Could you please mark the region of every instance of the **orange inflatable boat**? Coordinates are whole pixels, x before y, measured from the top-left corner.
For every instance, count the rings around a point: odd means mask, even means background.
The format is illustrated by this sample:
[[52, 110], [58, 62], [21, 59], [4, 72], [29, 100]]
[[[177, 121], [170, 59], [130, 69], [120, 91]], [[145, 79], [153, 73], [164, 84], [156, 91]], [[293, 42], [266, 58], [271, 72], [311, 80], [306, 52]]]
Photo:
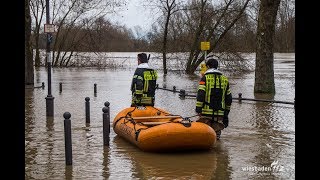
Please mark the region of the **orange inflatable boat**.
[[113, 121], [113, 129], [116, 134], [134, 144], [142, 150], [145, 151], [169, 151], [200, 150], [210, 149], [216, 141], [216, 132], [209, 126], [200, 122], [193, 122], [178, 115], [173, 115], [166, 111], [160, 108], [149, 106], [144, 107], [131, 107], [124, 109], [117, 114]]

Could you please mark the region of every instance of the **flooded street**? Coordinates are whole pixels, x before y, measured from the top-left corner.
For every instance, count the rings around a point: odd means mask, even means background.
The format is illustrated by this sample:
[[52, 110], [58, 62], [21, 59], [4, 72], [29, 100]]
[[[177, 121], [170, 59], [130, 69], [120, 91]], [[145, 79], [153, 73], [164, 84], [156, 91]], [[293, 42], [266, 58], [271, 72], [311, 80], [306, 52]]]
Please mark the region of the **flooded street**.
[[[222, 131], [221, 138], [210, 151], [170, 153], [145, 153], [115, 134], [111, 127], [109, 147], [103, 145], [102, 109], [106, 101], [110, 102], [110, 115], [111, 123], [119, 111], [130, 106], [131, 100], [130, 84], [136, 66], [134, 52], [133, 59], [128, 67], [116, 69], [112, 68], [53, 68], [52, 73], [52, 94], [54, 98], [54, 118], [46, 117], [46, 97], [48, 93], [47, 78], [47, 69], [43, 67], [35, 70], [35, 87], [45, 81], [45, 88], [25, 89], [25, 179], [90, 179], [95, 180], [104, 179], [197, 179], [295, 179], [295, 110], [293, 105], [288, 104], [248, 101], [241, 101], [233, 100], [229, 117], [229, 126]], [[295, 94], [295, 54], [276, 54], [274, 63], [275, 71], [275, 82], [276, 94], [272, 96], [254, 94], [254, 72], [241, 75], [229, 75], [230, 86], [233, 97], [238, 97], [238, 93], [242, 93], [242, 98], [270, 99], [281, 101], [294, 102]], [[178, 93], [157, 89], [155, 106], [165, 109], [171, 113], [187, 117], [195, 115], [195, 98], [189, 97], [181, 99]], [[188, 92], [196, 92], [199, 79], [199, 76], [192, 76], [177, 72], [169, 71], [167, 75], [163, 77], [163, 70], [158, 70], [158, 83], [160, 87], [184, 89]], [[63, 112], [71, 112], [71, 117], [73, 166], [65, 166], [64, 120]], [[90, 97], [90, 125], [86, 129], [85, 108], [85, 97]], [[94, 93], [94, 83], [97, 83], [97, 94]], [[161, 62], [150, 61], [151, 66]], [[59, 92], [59, 83], [62, 83], [62, 92]]]

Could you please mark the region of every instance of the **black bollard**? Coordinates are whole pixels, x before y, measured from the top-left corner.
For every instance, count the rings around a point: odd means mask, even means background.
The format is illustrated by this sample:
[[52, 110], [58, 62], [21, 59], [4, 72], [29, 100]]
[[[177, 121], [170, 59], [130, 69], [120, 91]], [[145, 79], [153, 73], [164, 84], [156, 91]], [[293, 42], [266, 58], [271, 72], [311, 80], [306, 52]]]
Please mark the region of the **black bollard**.
[[239, 103], [243, 102], [242, 101], [242, 93], [238, 93], [239, 100], [238, 98]]
[[91, 98], [87, 97], [85, 99], [86, 103], [85, 101], [85, 108], [86, 120], [86, 124], [90, 124], [90, 101], [89, 103], [90, 99]]
[[97, 84], [95, 82], [94, 87], [94, 94], [98, 93], [97, 92]]
[[173, 86], [173, 92], [176, 92], [176, 86]]
[[185, 90], [181, 89], [180, 88], [179, 96], [184, 98], [186, 95]]
[[62, 90], [62, 83], [60, 81], [59, 86], [59, 91], [61, 94]]
[[65, 155], [66, 165], [72, 165], [72, 149], [71, 132], [71, 119], [70, 121], [71, 114], [69, 112], [65, 112], [63, 115], [64, 119], [65, 117], [64, 124], [65, 140]]
[[109, 142], [110, 126], [110, 106], [109, 108], [110, 103], [107, 101], [103, 104], [106, 106], [102, 108], [103, 114], [103, 139], [104, 145], [109, 146]]
[[42, 86], [41, 86], [43, 90], [45, 87], [45, 85], [43, 81], [42, 83]]

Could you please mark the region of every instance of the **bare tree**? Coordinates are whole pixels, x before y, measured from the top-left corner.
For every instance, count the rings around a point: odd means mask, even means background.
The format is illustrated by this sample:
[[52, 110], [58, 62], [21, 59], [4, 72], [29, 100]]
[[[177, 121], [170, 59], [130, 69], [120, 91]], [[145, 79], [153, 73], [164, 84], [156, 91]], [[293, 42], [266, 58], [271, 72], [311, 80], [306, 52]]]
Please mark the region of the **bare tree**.
[[151, 7], [155, 7], [160, 10], [161, 14], [160, 18], [158, 19], [158, 23], [159, 23], [163, 33], [161, 33], [162, 35], [162, 46], [161, 50], [163, 58], [163, 68], [164, 74], [167, 74], [167, 56], [168, 44], [168, 40], [169, 24], [174, 13], [175, 13], [181, 10], [181, 4], [183, 3], [178, 0], [152, 0], [154, 1], [150, 1], [148, 5], [145, 6]]
[[[92, 23], [95, 19], [108, 14], [109, 13], [114, 13], [116, 8], [121, 6], [125, 4], [127, 0], [90, 0], [92, 1], [84, 0], [51, 0], [50, 3], [50, 7], [53, 11], [50, 11], [52, 19], [50, 23], [56, 25], [58, 31], [54, 33], [52, 47], [53, 54], [52, 58], [52, 62], [54, 66], [61, 64], [61, 57], [65, 57], [73, 53], [65, 53], [61, 54], [63, 49], [67, 50], [71, 48], [74, 49], [79, 43], [75, 42], [80, 38], [72, 38], [75, 40], [72, 45], [67, 44], [63, 43], [66, 41], [65, 38], [71, 36], [87, 35], [87, 33], [79, 33], [73, 34], [75, 27], [83, 26], [83, 20], [86, 19]], [[33, 3], [30, 6], [32, 10], [33, 17], [32, 18], [36, 21], [33, 25], [33, 32], [34, 36], [35, 48], [36, 53], [35, 58], [36, 65], [39, 66], [40, 64], [40, 55], [39, 51], [41, 44], [42, 40], [40, 39], [42, 34], [40, 33], [42, 21], [45, 15], [45, 5], [44, 0], [29, 0]], [[63, 30], [63, 33], [60, 31]]]
[[277, 14], [280, 2], [280, 0], [261, 0], [260, 3], [259, 13], [258, 17], [257, 38], [256, 60], [254, 92], [257, 93], [275, 93], [274, 74], [274, 67], [273, 62], [274, 58], [273, 54], [274, 42], [274, 37], [276, 21]]
[[31, 1], [27, 0], [25, 2], [25, 84], [28, 85], [33, 85], [34, 83], [34, 70], [32, 52], [31, 41], [30, 36], [31, 38], [31, 21], [30, 8], [29, 4], [30, 2]]
[[278, 20], [275, 31], [275, 50], [279, 52], [294, 52], [295, 44], [295, 4], [294, 6], [295, 1], [293, 0], [281, 0], [278, 12], [277, 19]]
[[[87, 24], [92, 24], [97, 18], [105, 16], [106, 14], [114, 12], [114, 9], [123, 5], [126, 2], [123, 0], [119, 1], [115, 0], [106, 1], [102, 0], [93, 0], [89, 1], [85, 0], [71, 0], [67, 1], [63, 0], [56, 0], [53, 6], [53, 15], [52, 24], [56, 24], [58, 28], [55, 37], [53, 48], [53, 66], [57, 66], [59, 64], [63, 65], [62, 61], [61, 56], [65, 57], [66, 53], [61, 55], [62, 51], [68, 51], [71, 47], [74, 51], [76, 46], [80, 45], [80, 41], [86, 37], [89, 33], [79, 33], [75, 31], [75, 26], [79, 30], [86, 24], [81, 20], [85, 19]], [[77, 36], [68, 40], [72, 40], [72, 45], [65, 43], [68, 36]], [[73, 53], [69, 53], [69, 55], [73, 56]], [[79, 37], [81, 34], [84, 37]]]
[[[213, 5], [204, 0], [202, 0], [197, 9], [197, 4], [194, 4], [195, 8], [189, 8], [197, 10], [198, 14], [198, 21], [195, 33], [194, 40], [191, 47], [190, 52], [189, 58], [187, 64], [186, 73], [193, 74], [196, 69], [204, 59], [204, 55], [205, 54], [201, 53], [199, 46], [201, 38], [205, 41], [210, 41], [212, 45], [208, 52], [213, 52], [219, 44], [229, 31], [234, 25], [242, 16], [250, 0], [246, 0], [242, 5], [240, 1], [229, 0], [224, 3], [226, 4], [222, 4], [215, 11]], [[193, 17], [192, 19], [194, 22], [195, 20]], [[205, 18], [206, 21], [202, 20]]]
[[[194, 2], [196, 3], [191, 4], [190, 13], [189, 17], [187, 14], [188, 20], [190, 22], [195, 22], [193, 41], [192, 45], [190, 48], [189, 58], [187, 64], [186, 68], [186, 72], [189, 74], [193, 74], [196, 68], [201, 62], [200, 60], [198, 65], [197, 58], [200, 52], [199, 46], [201, 39], [203, 39], [206, 37], [203, 37], [206, 30], [205, 29], [206, 23], [207, 25], [206, 19], [208, 19], [207, 9], [208, 3], [207, 5], [207, 0], [201, 0], [200, 3]], [[191, 27], [192, 26], [194, 25], [190, 23]], [[193, 13], [192, 12], [192, 11], [197, 11]]]
[[34, 37], [33, 43], [33, 47], [35, 51], [35, 58], [34, 56], [35, 67], [39, 67], [40, 65], [40, 49], [39, 45], [40, 37], [40, 32], [42, 24], [42, 21], [44, 17], [45, 9], [45, 4], [44, 0], [26, 0], [31, 2], [29, 4], [31, 11], [33, 21], [34, 19], [33, 30], [33, 39]]
[[165, 21], [163, 37], [163, 44], [162, 48], [163, 60], [163, 68], [164, 74], [167, 74], [166, 60], [167, 48], [167, 43], [168, 29], [170, 18], [172, 15], [174, 13], [178, 11], [177, 7], [176, 0], [163, 0], [159, 2], [163, 5], [162, 6], [164, 11], [163, 12], [165, 16]]

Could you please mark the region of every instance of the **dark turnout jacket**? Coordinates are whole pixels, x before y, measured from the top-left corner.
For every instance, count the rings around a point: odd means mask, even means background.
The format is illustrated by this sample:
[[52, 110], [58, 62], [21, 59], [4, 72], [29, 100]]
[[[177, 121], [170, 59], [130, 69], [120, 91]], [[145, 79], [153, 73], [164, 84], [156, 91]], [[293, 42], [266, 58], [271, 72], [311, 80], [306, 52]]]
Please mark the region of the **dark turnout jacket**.
[[232, 97], [230, 89], [229, 84], [228, 78], [222, 74], [219, 70], [215, 69], [212, 68], [207, 70], [201, 79], [199, 83], [197, 94], [196, 111], [198, 113], [200, 113], [205, 116], [224, 116], [225, 111], [230, 111], [230, 107], [232, 102]]
[[131, 106], [142, 105], [149, 105], [153, 106], [154, 105], [155, 95], [157, 75], [157, 73], [154, 69], [150, 68], [148, 64], [146, 63], [141, 63], [137, 68], [135, 71], [132, 81], [131, 85], [132, 97], [132, 102]]

